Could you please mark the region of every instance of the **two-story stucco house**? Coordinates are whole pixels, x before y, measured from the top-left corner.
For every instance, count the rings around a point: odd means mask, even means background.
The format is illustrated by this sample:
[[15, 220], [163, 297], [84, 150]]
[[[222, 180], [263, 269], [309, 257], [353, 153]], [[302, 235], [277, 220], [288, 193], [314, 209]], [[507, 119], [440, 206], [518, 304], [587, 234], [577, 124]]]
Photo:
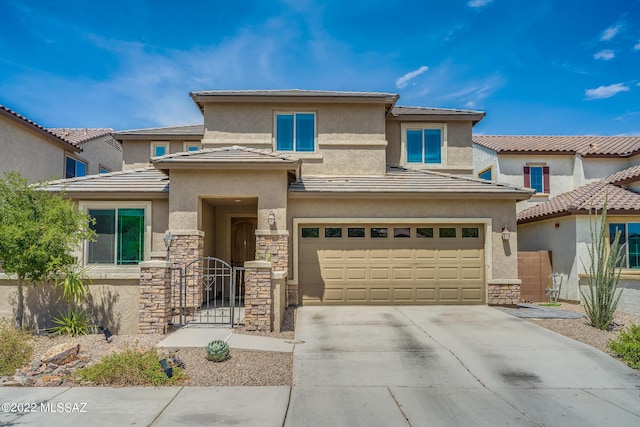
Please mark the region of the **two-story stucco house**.
[[[484, 118], [484, 112], [396, 106], [399, 96], [391, 93], [294, 90], [252, 90], [244, 91], [203, 91], [190, 94], [203, 115], [203, 125], [122, 131], [113, 135], [124, 146], [124, 171], [53, 182], [50, 191], [63, 189], [96, 219], [97, 242], [87, 242], [80, 257], [85, 264], [93, 264], [94, 284], [120, 297], [112, 304], [121, 317], [121, 331], [162, 331], [176, 307], [175, 285], [165, 267], [180, 267], [187, 272], [191, 263], [212, 256], [234, 266], [245, 266], [244, 286], [238, 288], [244, 297], [245, 324], [262, 329], [271, 327], [272, 310], [287, 305], [340, 304], [478, 304], [518, 302], [516, 202], [528, 199], [534, 191], [473, 178], [472, 127]], [[188, 310], [220, 295], [207, 296], [217, 277], [201, 271], [205, 289], [191, 292], [203, 300]], [[171, 236], [169, 250], [162, 239]], [[147, 296], [155, 288], [155, 298]]]
[[611, 237], [617, 229], [622, 232], [625, 256], [620, 285], [623, 289], [620, 308], [633, 312], [640, 312], [640, 199], [638, 192], [640, 176], [640, 137], [633, 136], [475, 136], [474, 140], [475, 176], [535, 189], [536, 193], [532, 198], [518, 203], [518, 248], [523, 251], [551, 251], [553, 271], [562, 276], [561, 298], [580, 302], [580, 287], [586, 285], [586, 266], [590, 264], [589, 250], [591, 239], [589, 216], [589, 209], [602, 209], [606, 198], [608, 202], [608, 221]]
[[0, 159], [0, 174], [12, 171], [18, 172], [32, 182], [51, 179], [76, 177], [120, 170], [122, 166], [122, 149], [119, 143], [111, 137], [112, 129], [92, 129], [45, 128], [10, 109], [0, 104], [0, 145], [2, 152]]

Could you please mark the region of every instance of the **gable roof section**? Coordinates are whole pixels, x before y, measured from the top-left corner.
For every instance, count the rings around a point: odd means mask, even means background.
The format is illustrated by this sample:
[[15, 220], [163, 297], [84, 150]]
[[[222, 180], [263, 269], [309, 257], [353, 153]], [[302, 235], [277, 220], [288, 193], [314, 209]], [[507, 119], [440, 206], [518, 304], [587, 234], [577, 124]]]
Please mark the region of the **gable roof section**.
[[352, 197], [356, 194], [365, 195], [381, 194], [396, 195], [416, 195], [422, 197], [429, 195], [436, 195], [443, 198], [470, 197], [502, 197], [523, 200], [530, 198], [534, 192], [533, 190], [471, 178], [431, 171], [417, 171], [394, 167], [390, 167], [385, 176], [305, 176], [290, 184], [289, 191], [294, 195], [301, 195], [316, 196], [323, 193], [330, 193], [334, 196], [341, 195]]
[[482, 111], [454, 109], [419, 107], [399, 106], [393, 106], [389, 117], [404, 121], [433, 120], [433, 119], [450, 121], [455, 120], [470, 120], [475, 124], [482, 120], [485, 117], [486, 113]]
[[45, 128], [31, 120], [0, 104], [0, 114], [21, 124], [47, 138], [64, 149], [76, 152], [81, 152], [82, 150], [79, 145], [72, 141], [58, 135], [50, 130]]
[[197, 124], [195, 125], [188, 125], [164, 127], [142, 129], [126, 130], [115, 132], [114, 131], [113, 136], [116, 140], [131, 139], [170, 139], [179, 138], [185, 140], [201, 140], [204, 134], [204, 124]]
[[51, 192], [64, 192], [71, 197], [79, 196], [86, 197], [87, 194], [98, 193], [99, 197], [103, 197], [107, 194], [115, 194], [120, 197], [134, 196], [144, 194], [145, 197], [167, 197], [169, 189], [169, 178], [166, 174], [151, 167], [137, 169], [132, 169], [110, 173], [58, 180], [47, 183], [42, 189]]
[[113, 132], [113, 129], [107, 128], [48, 128], [47, 130], [57, 136], [75, 144], [80, 145], [91, 140], [101, 137], [109, 135]]
[[197, 151], [175, 153], [163, 156], [155, 157], [151, 157], [151, 162], [157, 169], [186, 168], [193, 169], [198, 168], [202, 169], [215, 168], [254, 169], [258, 168], [281, 169], [297, 169], [301, 162], [296, 158], [288, 154], [274, 153], [267, 150], [235, 146], [230, 147], [208, 148]]
[[575, 214], [586, 214], [591, 209], [601, 210], [606, 199], [608, 211], [620, 214], [640, 215], [640, 194], [618, 185], [635, 181], [640, 177], [640, 166], [635, 166], [625, 170], [615, 173], [604, 179], [581, 186], [576, 189], [559, 195], [546, 202], [537, 205], [520, 212], [517, 217], [519, 223], [527, 223], [550, 218]]
[[629, 157], [640, 153], [640, 136], [535, 136], [513, 135], [474, 135], [472, 139], [474, 143], [502, 154], [517, 154], [528, 153], [551, 154], [579, 154], [586, 157]]

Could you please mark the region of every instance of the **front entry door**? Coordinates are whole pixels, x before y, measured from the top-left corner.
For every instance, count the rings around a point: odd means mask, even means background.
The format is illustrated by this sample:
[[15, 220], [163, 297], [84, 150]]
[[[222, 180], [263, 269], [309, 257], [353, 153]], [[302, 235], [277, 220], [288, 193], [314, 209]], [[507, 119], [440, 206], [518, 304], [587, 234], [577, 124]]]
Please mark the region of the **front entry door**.
[[231, 265], [234, 267], [243, 267], [245, 261], [250, 261], [255, 259], [256, 242], [255, 233], [257, 225], [257, 218], [231, 218], [231, 246]]

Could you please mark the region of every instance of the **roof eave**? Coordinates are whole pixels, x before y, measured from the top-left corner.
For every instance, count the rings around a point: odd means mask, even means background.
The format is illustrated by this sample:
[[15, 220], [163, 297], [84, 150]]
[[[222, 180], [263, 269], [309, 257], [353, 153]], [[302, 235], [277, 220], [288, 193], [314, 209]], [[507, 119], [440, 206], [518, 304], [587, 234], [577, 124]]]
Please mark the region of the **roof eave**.
[[485, 192], [456, 192], [440, 191], [426, 192], [376, 191], [355, 191], [297, 190], [289, 188], [288, 195], [293, 198], [315, 198], [322, 197], [345, 198], [369, 198], [373, 197], [380, 198], [401, 198], [424, 199], [468, 199], [472, 197], [475, 199], [489, 199], [512, 200], [526, 200], [530, 197], [530, 193], [512, 192]]
[[180, 169], [197, 170], [227, 170], [231, 169], [238, 170], [292, 170], [294, 171], [298, 169], [299, 161], [284, 162], [253, 162], [231, 161], [227, 162], [221, 161], [203, 161], [185, 160], [179, 161], [163, 160], [153, 161], [152, 162], [157, 169], [162, 170]]
[[21, 124], [40, 135], [45, 137], [55, 144], [60, 146], [64, 149], [75, 152], [83, 152], [82, 148], [51, 133], [42, 128], [35, 125], [26, 120], [21, 117], [11, 113], [11, 112], [4, 109], [0, 108], [0, 113], [1, 115]]
[[485, 117], [485, 113], [479, 114], [436, 114], [438, 113], [430, 114], [427, 113], [423, 114], [392, 115], [387, 116], [393, 121], [414, 122], [435, 121], [443, 122], [441, 121], [471, 121], [474, 126], [478, 123]]

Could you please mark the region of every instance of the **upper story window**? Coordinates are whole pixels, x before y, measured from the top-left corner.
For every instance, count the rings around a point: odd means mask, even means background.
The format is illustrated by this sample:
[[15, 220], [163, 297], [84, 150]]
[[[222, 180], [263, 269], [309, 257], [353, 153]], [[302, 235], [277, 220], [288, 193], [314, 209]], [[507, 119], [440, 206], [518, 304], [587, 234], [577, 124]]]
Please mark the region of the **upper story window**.
[[111, 171], [111, 170], [101, 165], [100, 165], [99, 169], [99, 173], [102, 174], [110, 173]]
[[70, 178], [86, 176], [87, 172], [87, 165], [86, 163], [69, 156], [66, 157], [65, 172], [65, 178]]
[[151, 157], [155, 157], [162, 156], [169, 154], [169, 144], [166, 142], [152, 142], [151, 145]]
[[619, 244], [622, 245], [622, 249], [623, 257], [620, 262], [622, 268], [628, 268], [635, 269], [640, 268], [640, 223], [628, 222], [630, 223], [609, 223], [609, 244], [611, 245], [614, 241], [617, 232], [620, 232]]
[[275, 118], [275, 139], [276, 151], [315, 152], [315, 125], [316, 117], [315, 113], [296, 113], [276, 113]]
[[524, 179], [524, 186], [535, 189], [537, 193], [548, 194], [550, 190], [549, 170], [549, 166], [525, 166], [523, 171]]
[[446, 125], [434, 124], [402, 124], [402, 138], [404, 147], [406, 164], [418, 164], [441, 165], [446, 164], [446, 147], [447, 143], [446, 130]]
[[478, 173], [478, 178], [491, 181], [492, 179], [492, 168], [490, 167], [488, 168], [487, 168]]
[[196, 143], [189, 143], [185, 142], [183, 148], [185, 152], [190, 152], [199, 151], [200, 149], [200, 145]]

